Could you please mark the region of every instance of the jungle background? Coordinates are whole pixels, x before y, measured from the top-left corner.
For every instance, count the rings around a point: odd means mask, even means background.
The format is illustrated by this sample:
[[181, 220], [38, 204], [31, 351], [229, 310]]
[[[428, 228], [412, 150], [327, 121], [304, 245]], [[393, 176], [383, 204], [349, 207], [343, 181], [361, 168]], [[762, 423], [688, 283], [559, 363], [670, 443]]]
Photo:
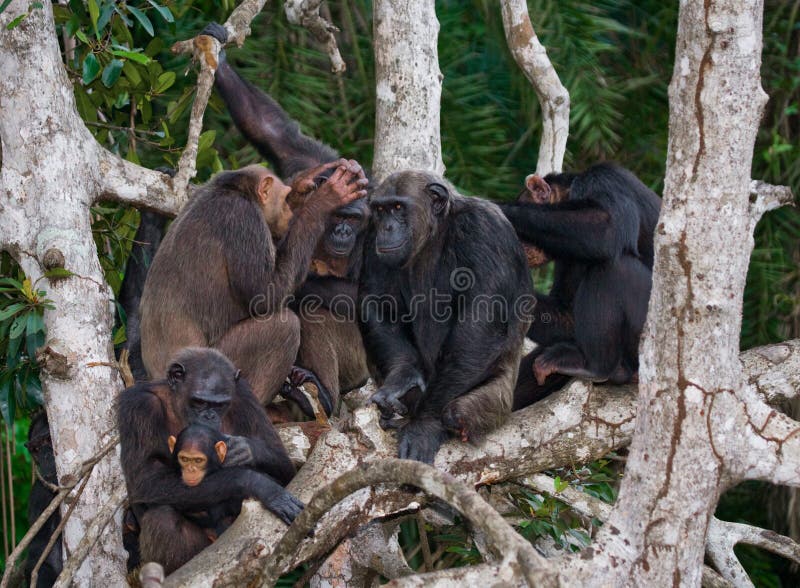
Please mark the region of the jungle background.
[[[659, 194], [663, 185], [668, 129], [667, 87], [672, 73], [678, 5], [651, 0], [621, 1], [529, 0], [528, 4], [534, 26], [571, 98], [571, 116], [565, 168], [580, 170], [600, 160], [614, 160], [631, 169]], [[64, 55], [81, 115], [99, 142], [128, 159], [149, 167], [175, 166], [184, 144], [195, 80], [191, 63], [168, 52], [173, 42], [195, 36], [209, 21], [223, 22], [235, 6], [234, 0], [161, 2], [146, 0], [118, 3], [113, 0], [72, 0], [55, 5]], [[506, 200], [517, 194], [525, 176], [535, 170], [541, 122], [537, 98], [507, 49], [498, 5], [490, 0], [438, 1], [440, 67], [444, 76], [441, 115], [442, 146], [447, 177], [465, 193]], [[348, 70], [341, 78], [330, 73], [330, 61], [304, 30], [288, 25], [280, 3], [269, 3], [253, 24], [253, 33], [241, 48], [228, 49], [228, 57], [243, 77], [271, 94], [308, 133], [367, 166], [371, 165], [375, 104], [371, 3], [367, 0], [335, 0], [324, 7], [341, 30], [337, 36]], [[41, 315], [48, 295], [29, 282], [4, 252], [0, 258], [0, 431], [0, 510], [3, 538], [0, 566], [27, 528], [27, 499], [33, 478], [30, 456], [24, 447], [31, 417], [43, 402], [34, 351], [46, 340]], [[800, 191], [800, 1], [766, 0], [762, 84], [770, 98], [754, 154], [752, 177]], [[794, 208], [782, 208], [767, 214], [757, 227], [746, 287], [741, 349], [800, 336], [800, 213]], [[516, 527], [531, 540], [547, 537], [556, 548], [577, 550], [587, 544], [595, 521], [581, 520], [555, 497], [522, 490], [512, 496], [519, 509]], [[796, 496], [760, 483], [748, 483], [726, 492], [717, 510], [719, 518], [767, 527], [799, 538], [800, 522]], [[198, 159], [198, 183], [223, 169], [234, 169], [262, 160], [232, 125], [219, 98], [214, 95], [206, 115]], [[95, 242], [109, 283], [117, 294], [139, 220], [138, 211], [109, 204], [92, 209]], [[440, 561], [450, 566], [474, 562], [479, 556], [458, 524], [449, 533], [431, 533], [414, 517], [401, 526], [401, 542], [413, 567]], [[626, 459], [623, 452], [600, 461], [555, 472], [558, 484], [570, 484], [611, 503]], [[737, 547], [737, 553], [757, 587], [798, 586], [800, 575], [783, 560], [755, 548]], [[548, 289], [551, 275], [547, 267], [535, 273], [536, 288]], [[125, 315], [120, 307], [114, 343], [125, 341]], [[788, 503], [795, 505], [793, 516], [786, 516]]]

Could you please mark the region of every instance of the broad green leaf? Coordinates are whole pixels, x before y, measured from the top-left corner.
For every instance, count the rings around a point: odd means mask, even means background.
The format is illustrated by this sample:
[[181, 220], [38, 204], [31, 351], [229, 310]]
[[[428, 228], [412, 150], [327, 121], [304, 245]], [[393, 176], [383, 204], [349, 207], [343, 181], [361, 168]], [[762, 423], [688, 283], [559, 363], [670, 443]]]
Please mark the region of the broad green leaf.
[[106, 27], [110, 20], [114, 12], [114, 1], [105, 5], [101, 11], [97, 23], [97, 27], [99, 33]]
[[11, 2], [11, 0], [4, 0], [0, 6], [0, 14], [2, 14]]
[[82, 79], [84, 84], [87, 85], [93, 81], [97, 76], [100, 70], [100, 65], [93, 53], [89, 53], [84, 60], [83, 63]]
[[45, 336], [45, 327], [42, 316], [37, 312], [30, 312], [28, 316], [26, 329], [27, 333], [26, 338], [26, 349], [29, 358], [34, 359], [36, 350], [44, 344]]
[[69, 37], [75, 36], [76, 32], [79, 30], [80, 24], [79, 18], [73, 14], [67, 22], [65, 26], [65, 31]]
[[127, 6], [128, 11], [137, 19], [145, 30], [152, 36], [154, 36], [154, 31], [152, 23], [146, 14], [142, 11], [136, 8], [131, 6]]
[[38, 373], [38, 368], [31, 370], [26, 383], [26, 388], [29, 404], [36, 406], [43, 406], [44, 402], [41, 383]]
[[12, 324], [11, 328], [9, 332], [9, 339], [12, 341], [20, 338], [25, 329], [27, 325], [28, 313], [24, 313], [17, 316]]
[[22, 303], [17, 303], [9, 306], [0, 311], [0, 322], [5, 321], [16, 313], [25, 308], [26, 305]]
[[130, 28], [131, 27], [133, 23], [132, 22], [119, 6], [115, 6], [115, 10], [122, 20], [126, 26], [126, 27]]
[[146, 47], [144, 51], [147, 55], [151, 57], [155, 57], [164, 47], [164, 41], [160, 37], [156, 37], [151, 40]]
[[91, 21], [94, 28], [95, 34], [99, 36], [98, 24], [99, 14], [99, 8], [97, 4], [96, 0], [88, 0], [87, 3]]
[[127, 50], [112, 50], [111, 53], [116, 56], [120, 57], [124, 57], [131, 60], [145, 65], [149, 63], [152, 60], [145, 54]]
[[4, 278], [0, 279], [0, 286], [9, 286], [20, 291], [23, 287], [22, 283], [12, 278], [8, 277], [9, 278]]
[[114, 332], [113, 343], [114, 346], [120, 345], [127, 340], [126, 335], [126, 330], [124, 326], [121, 326]]
[[147, 0], [159, 13], [164, 20], [169, 23], [174, 23], [174, 18], [171, 12], [168, 7], [161, 6], [153, 0]]
[[200, 135], [198, 142], [198, 152], [209, 148], [213, 145], [216, 135], [216, 130], [208, 130]]
[[136, 67], [132, 62], [129, 61], [124, 64], [123, 69], [125, 76], [130, 82], [134, 86], [138, 86], [142, 81], [141, 75], [139, 73]]
[[158, 94], [165, 92], [166, 90], [174, 84], [176, 78], [176, 74], [172, 71], [168, 71], [163, 73], [159, 75], [157, 84], [153, 91]]
[[21, 23], [28, 15], [29, 14], [25, 13], [17, 17], [10, 22], [6, 27], [7, 30], [11, 30], [13, 29]]
[[124, 64], [120, 59], [112, 59], [112, 61], [105, 67], [101, 78], [104, 85], [109, 88], [113, 86], [119, 78]]
[[85, 33], [81, 30], [79, 29], [75, 31], [75, 36], [85, 44], [89, 44], [89, 40]]

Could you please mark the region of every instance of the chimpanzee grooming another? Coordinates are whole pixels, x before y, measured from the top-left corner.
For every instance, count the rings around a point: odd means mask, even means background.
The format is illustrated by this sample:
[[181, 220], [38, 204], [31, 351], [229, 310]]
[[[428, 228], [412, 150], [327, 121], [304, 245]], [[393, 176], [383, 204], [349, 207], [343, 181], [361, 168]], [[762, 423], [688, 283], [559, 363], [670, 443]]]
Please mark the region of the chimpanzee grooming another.
[[[204, 479], [216, 474], [222, 469], [227, 453], [227, 446], [224, 435], [217, 430], [203, 425], [189, 425], [176, 436], [168, 436], [168, 444], [173, 460], [173, 468], [180, 473], [183, 483], [189, 487], [198, 486]], [[241, 507], [241, 500], [234, 499], [207, 505], [204, 516], [200, 513], [188, 513], [199, 526], [205, 529], [207, 534], [212, 530], [214, 538], [222, 534], [239, 514]], [[265, 509], [270, 507], [265, 503]]]
[[[51, 484], [58, 485], [54, 453], [46, 414], [43, 410], [32, 419], [26, 446], [41, 477]], [[61, 521], [60, 513], [57, 509], [47, 520], [44, 525], [36, 534], [30, 544], [25, 565], [26, 582], [30, 585], [31, 575], [48, 542]], [[47, 588], [53, 585], [62, 570], [62, 542], [59, 536], [39, 570], [36, 588]], [[28, 501], [28, 521], [31, 526], [55, 497], [55, 493], [37, 477], [32, 485]]]
[[[229, 360], [218, 351], [208, 348], [188, 348], [180, 351], [169, 363], [166, 380], [139, 383], [123, 391], [118, 402], [117, 424], [120, 432], [121, 460], [127, 486], [130, 506], [141, 528], [140, 541], [141, 560], [161, 563], [169, 573], [193, 557], [210, 542], [207, 532], [183, 513], [205, 510], [208, 506], [228, 501], [239, 501], [249, 496], [257, 497], [267, 508], [288, 523], [301, 511], [303, 505], [282, 487], [294, 476], [295, 470], [273, 426], [244, 378]], [[206, 477], [199, 486], [190, 487], [183, 483], [180, 473], [174, 467], [167, 438], [176, 435], [189, 424], [202, 424], [224, 433], [227, 450], [223, 473]]]
[[[209, 346], [220, 350], [237, 365], [252, 384], [255, 394], [264, 405], [269, 404], [279, 391], [296, 357], [300, 336], [299, 320], [285, 305], [287, 298], [305, 279], [317, 241], [325, 229], [328, 215], [337, 208], [365, 195], [366, 178], [357, 163], [340, 160], [300, 175], [295, 182], [303, 191], [311, 179], [328, 168], [336, 168], [329, 180], [317, 189], [293, 217], [286, 201], [291, 190], [263, 166], [250, 166], [238, 171], [220, 173], [198, 190], [173, 223], [159, 248], [148, 274], [141, 301], [141, 332], [143, 359], [150, 378], [165, 372], [168, 360], [179, 349], [189, 346]], [[283, 237], [276, 251], [272, 237]], [[327, 411], [331, 410], [330, 399], [322, 397]]]
[[[653, 237], [660, 209], [660, 198], [629, 171], [612, 164], [603, 162], [579, 174], [550, 174], [544, 178], [533, 174], [526, 179], [526, 190], [517, 203], [500, 205], [522, 240], [539, 248], [555, 262], [555, 279], [549, 295], [538, 295], [534, 321], [528, 334], [540, 347], [522, 361], [515, 399], [515, 408], [526, 406], [562, 385], [568, 376], [620, 384], [629, 382], [638, 370], [638, 344], [646, 316], [651, 284], [653, 260]], [[552, 373], [563, 376], [547, 379]]]
[[399, 457], [432, 463], [449, 430], [465, 441], [475, 441], [500, 424], [511, 411], [512, 398], [523, 337], [530, 323], [519, 305], [531, 290], [525, 254], [508, 221], [493, 203], [459, 195], [447, 181], [431, 172], [407, 171], [393, 174], [375, 190], [369, 203], [373, 220], [366, 240], [364, 269], [361, 279], [360, 299], [365, 347], [378, 372], [374, 374], [380, 387], [372, 398], [381, 411], [383, 426], [399, 426]]
[[[296, 294], [295, 308], [304, 308], [300, 313], [301, 339], [296, 364], [316, 374], [322, 384], [332, 395], [334, 407], [340, 391], [345, 392], [362, 385], [368, 377], [366, 357], [356, 319], [355, 303], [362, 262], [363, 242], [368, 222], [369, 210], [365, 199], [359, 199], [337, 210], [329, 218], [324, 236], [313, 255], [310, 274]], [[241, 78], [228, 62], [222, 50], [215, 78], [215, 88], [225, 102], [236, 126], [243, 134], [275, 168], [278, 174], [288, 181], [294, 180], [299, 171], [338, 159], [338, 153], [328, 146], [301, 133], [298, 124], [269, 96]], [[227, 39], [227, 31], [220, 25], [212, 22], [202, 33], [217, 38], [223, 45]], [[296, 369], [290, 377], [289, 387], [295, 379]]]

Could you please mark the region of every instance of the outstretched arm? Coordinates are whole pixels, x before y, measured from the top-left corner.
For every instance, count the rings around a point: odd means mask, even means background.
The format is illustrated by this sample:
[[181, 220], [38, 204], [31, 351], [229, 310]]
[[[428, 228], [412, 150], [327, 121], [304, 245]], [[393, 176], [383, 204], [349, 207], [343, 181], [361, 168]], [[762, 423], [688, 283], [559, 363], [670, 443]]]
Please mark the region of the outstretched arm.
[[[292, 178], [299, 171], [338, 159], [338, 153], [328, 146], [301, 133], [298, 124], [269, 96], [241, 78], [228, 62], [224, 50], [219, 54], [219, 62], [215, 80], [215, 87], [224, 101], [237, 127], [247, 139], [253, 145], [275, 166], [278, 173], [284, 179]], [[213, 36], [223, 44], [227, 41], [227, 31], [220, 25], [212, 23], [203, 30], [202, 34]]]

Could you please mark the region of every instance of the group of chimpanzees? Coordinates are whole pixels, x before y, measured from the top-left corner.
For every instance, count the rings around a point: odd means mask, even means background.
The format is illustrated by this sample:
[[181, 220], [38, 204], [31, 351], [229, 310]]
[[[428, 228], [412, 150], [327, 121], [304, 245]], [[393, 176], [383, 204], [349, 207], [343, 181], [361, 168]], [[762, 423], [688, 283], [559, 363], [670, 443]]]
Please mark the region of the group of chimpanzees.
[[[140, 259], [125, 292], [138, 308], [127, 308], [132, 370], [140, 381], [122, 393], [117, 406], [123, 465], [131, 505], [125, 521], [131, 568], [141, 561], [158, 561], [170, 573], [212, 542], [237, 517], [243, 498], [255, 498], [287, 523], [299, 513], [303, 505], [283, 488], [296, 473], [272, 423], [287, 418], [286, 402], [273, 402], [279, 394], [311, 416], [313, 409], [299, 387], [312, 381], [326, 412], [335, 412], [340, 395], [374, 378], [379, 387], [373, 396], [384, 427], [398, 429], [399, 456], [431, 463], [449, 434], [473, 443], [501, 423], [513, 409], [529, 405], [575, 377], [618, 383], [630, 382], [638, 370], [638, 344], [648, 305], [659, 198], [631, 173], [611, 164], [599, 164], [579, 174], [530, 175], [515, 204], [499, 204], [462, 196], [442, 177], [422, 171], [397, 172], [367, 193], [368, 179], [359, 165], [305, 135], [274, 100], [239, 77], [221, 53], [215, 83], [237, 127], [272, 164], [275, 173], [257, 165], [219, 174], [199, 189], [167, 231], [146, 273]], [[532, 296], [529, 265], [555, 262], [555, 279], [549, 295], [536, 295], [536, 309], [520, 312]], [[158, 241], [162, 232], [140, 239], [163, 219], [145, 216], [137, 240]], [[525, 333], [539, 346], [520, 360]], [[204, 32], [226, 42], [224, 28], [211, 24]]]

